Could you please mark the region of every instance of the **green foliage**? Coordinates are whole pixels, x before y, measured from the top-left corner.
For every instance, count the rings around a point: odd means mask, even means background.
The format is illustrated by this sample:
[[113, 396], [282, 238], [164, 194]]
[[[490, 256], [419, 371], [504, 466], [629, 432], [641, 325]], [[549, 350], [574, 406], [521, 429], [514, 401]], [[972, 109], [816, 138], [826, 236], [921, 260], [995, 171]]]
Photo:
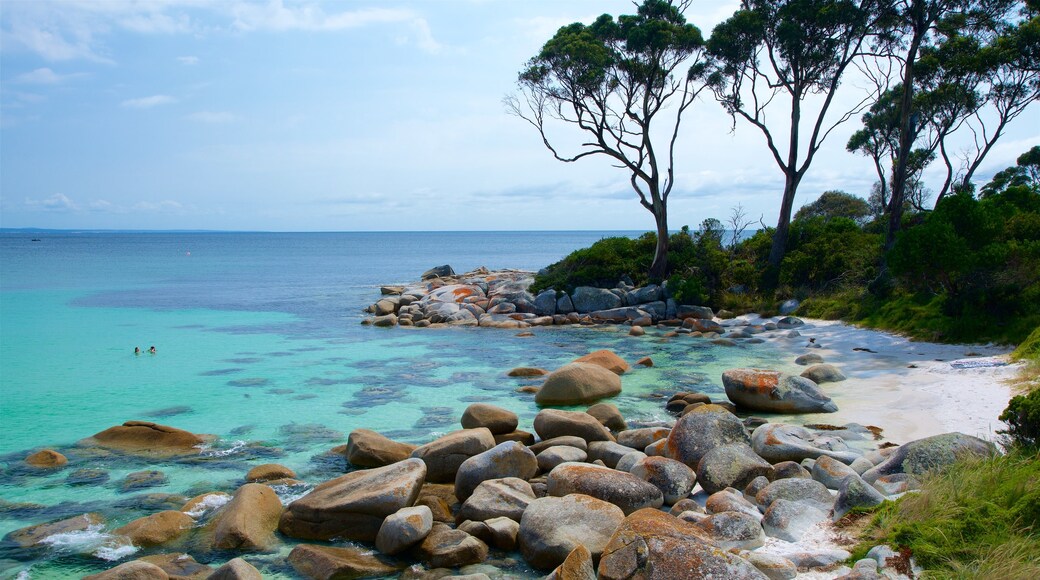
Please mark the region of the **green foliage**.
[[[997, 432], [1006, 437], [1009, 446], [1016, 446], [1034, 449], [1040, 449], [1040, 389], [1036, 389], [1025, 395], [1019, 395], [1012, 398], [1007, 407], [999, 417], [1009, 428]], [[1036, 511], [1040, 514], [1040, 506]]]
[[825, 191], [816, 201], [799, 208], [794, 217], [794, 221], [803, 220], [818, 217], [827, 220], [838, 217], [850, 219], [861, 226], [871, 214], [871, 210], [867, 201], [861, 198], [839, 190]]
[[578, 286], [614, 287], [618, 281], [624, 277], [628, 277], [638, 284], [644, 284], [647, 280], [646, 273], [652, 259], [656, 244], [656, 234], [647, 233], [636, 239], [621, 237], [612, 237], [601, 239], [588, 248], [576, 250], [562, 260], [547, 267], [544, 272], [537, 276], [530, 290], [536, 293], [549, 288], [570, 292]]
[[1025, 340], [1021, 342], [1012, 354], [1012, 358], [1016, 360], [1023, 360], [1036, 362], [1040, 362], [1040, 326], [1037, 326], [1029, 335]]
[[881, 239], [879, 235], [865, 233], [853, 220], [846, 217], [834, 217], [828, 220], [822, 216], [794, 221], [791, 226], [787, 252], [781, 266], [780, 283], [788, 287], [819, 291], [856, 285], [861, 286], [876, 276], [880, 254]]
[[870, 547], [883, 543], [899, 548], [908, 548], [918, 564], [924, 567], [928, 578], [1040, 578], [1040, 459], [1035, 450], [1013, 449], [1006, 455], [983, 459], [975, 458], [961, 460], [942, 472], [924, 478], [921, 493], [907, 495], [894, 502], [886, 502], [876, 512], [864, 539], [853, 552], [853, 559], [863, 556]]

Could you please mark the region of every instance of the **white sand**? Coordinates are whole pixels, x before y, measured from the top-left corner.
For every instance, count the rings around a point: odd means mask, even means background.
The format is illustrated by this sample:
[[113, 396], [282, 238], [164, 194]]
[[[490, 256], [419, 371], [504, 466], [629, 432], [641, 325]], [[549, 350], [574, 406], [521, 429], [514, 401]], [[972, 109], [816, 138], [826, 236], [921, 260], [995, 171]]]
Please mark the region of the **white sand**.
[[[811, 352], [819, 354], [830, 364], [837, 366], [848, 378], [844, 381], [820, 386], [838, 404], [839, 412], [785, 417], [784, 422], [793, 419], [803, 423], [820, 422], [838, 425], [851, 422], [882, 427], [884, 439], [898, 444], [937, 434], [956, 431], [990, 440], [1003, 425], [998, 418], [1012, 395], [1007, 380], [1017, 375], [1020, 366], [1007, 364], [1008, 347], [973, 345], [947, 345], [912, 341], [894, 334], [855, 327], [839, 322], [805, 319], [806, 325], [798, 329], [801, 337], [787, 339], [785, 330], [761, 335], [791, 354], [788, 360], [777, 361], [776, 369], [799, 374], [807, 368], [793, 363], [797, 356]], [[809, 338], [813, 338], [822, 348], [807, 348]], [[763, 322], [756, 316], [751, 316], [751, 323]], [[875, 352], [857, 351], [853, 348], [864, 348]]]

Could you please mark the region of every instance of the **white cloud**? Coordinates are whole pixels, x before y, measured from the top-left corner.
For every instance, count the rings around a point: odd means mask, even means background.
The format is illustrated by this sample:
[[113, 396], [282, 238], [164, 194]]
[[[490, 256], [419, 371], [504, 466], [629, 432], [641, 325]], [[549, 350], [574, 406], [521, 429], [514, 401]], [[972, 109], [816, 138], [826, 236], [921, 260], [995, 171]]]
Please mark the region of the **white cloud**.
[[131, 99], [124, 100], [121, 104], [122, 107], [143, 109], [150, 108], [161, 105], [176, 103], [177, 99], [167, 95], [153, 95], [153, 96]]
[[173, 200], [163, 200], [156, 202], [144, 201], [134, 204], [131, 209], [138, 212], [155, 213], [181, 213], [186, 209], [181, 203]]
[[45, 67], [38, 68], [30, 72], [21, 74], [14, 79], [16, 83], [27, 84], [59, 84], [67, 80], [85, 76], [85, 73], [75, 73], [64, 75], [56, 73], [50, 68]]
[[234, 122], [238, 118], [233, 114], [228, 112], [218, 111], [200, 111], [185, 116], [185, 119], [210, 124], [224, 124]]
[[74, 201], [62, 193], [57, 193], [42, 199], [25, 199], [25, 206], [29, 209], [38, 211], [57, 212], [68, 212], [77, 211], [81, 208]]
[[177, 61], [185, 65], [190, 66], [198, 64], [200, 60], [197, 56], [181, 56], [177, 57]]

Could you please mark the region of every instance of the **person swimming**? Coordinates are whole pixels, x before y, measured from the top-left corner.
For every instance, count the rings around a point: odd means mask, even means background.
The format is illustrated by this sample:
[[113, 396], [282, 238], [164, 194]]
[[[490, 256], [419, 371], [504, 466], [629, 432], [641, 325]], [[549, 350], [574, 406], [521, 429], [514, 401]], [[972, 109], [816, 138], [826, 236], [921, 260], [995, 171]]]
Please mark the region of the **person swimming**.
[[156, 354], [156, 348], [154, 345], [150, 347], [148, 351], [151, 354]]
[[141, 353], [141, 351], [139, 347], [135, 347], [134, 352], [135, 355], [140, 355]]

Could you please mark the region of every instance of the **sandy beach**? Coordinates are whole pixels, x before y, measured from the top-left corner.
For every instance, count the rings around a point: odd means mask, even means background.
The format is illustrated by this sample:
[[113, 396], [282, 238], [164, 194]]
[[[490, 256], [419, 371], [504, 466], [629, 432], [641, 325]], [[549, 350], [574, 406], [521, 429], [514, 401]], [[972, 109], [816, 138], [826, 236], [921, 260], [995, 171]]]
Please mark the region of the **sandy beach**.
[[[992, 440], [1002, 425], [998, 418], [1012, 395], [1007, 381], [1019, 372], [1019, 365], [1009, 363], [1007, 355], [1011, 349], [1005, 346], [941, 344], [912, 341], [899, 335], [852, 326], [841, 322], [806, 319], [797, 338], [778, 338], [776, 342], [794, 355], [781, 369], [799, 374], [804, 368], [792, 363], [794, 357], [809, 352], [820, 354], [829, 363], [835, 365], [848, 377], [846, 381], [821, 385], [840, 407], [834, 414], [805, 416], [806, 422], [819, 420], [838, 425], [849, 422], [882, 427], [885, 440], [900, 444], [924, 437], [954, 431]], [[807, 348], [809, 338], [814, 338], [821, 348]]]

